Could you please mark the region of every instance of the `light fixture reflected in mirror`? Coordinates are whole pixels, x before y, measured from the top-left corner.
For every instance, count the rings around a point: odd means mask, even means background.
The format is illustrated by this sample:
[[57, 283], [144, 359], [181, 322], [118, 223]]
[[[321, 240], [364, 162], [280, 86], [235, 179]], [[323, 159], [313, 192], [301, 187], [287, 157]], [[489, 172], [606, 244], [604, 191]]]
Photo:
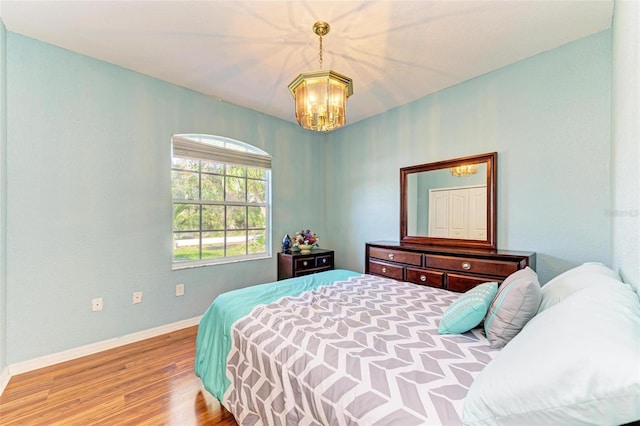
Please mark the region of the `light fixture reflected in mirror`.
[[316, 22], [313, 27], [313, 32], [319, 36], [319, 58], [320, 70], [300, 74], [288, 87], [295, 100], [295, 109], [296, 119], [302, 128], [322, 132], [334, 130], [346, 124], [346, 100], [353, 92], [352, 79], [332, 70], [322, 71], [323, 62], [322, 37], [329, 33], [330, 27], [327, 22]]
[[459, 177], [464, 177], [473, 175], [477, 173], [478, 169], [478, 165], [476, 164], [470, 164], [466, 165], [463, 165], [450, 168], [450, 171], [451, 175]]

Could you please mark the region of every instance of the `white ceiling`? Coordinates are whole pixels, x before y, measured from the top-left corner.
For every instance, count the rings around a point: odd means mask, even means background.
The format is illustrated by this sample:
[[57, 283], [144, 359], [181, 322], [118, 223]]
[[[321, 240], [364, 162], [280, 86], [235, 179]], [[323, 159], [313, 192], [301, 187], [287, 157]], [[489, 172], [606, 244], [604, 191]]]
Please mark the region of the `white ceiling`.
[[528, 57], [609, 28], [612, 22], [613, 0], [520, 0], [328, 1], [264, 1], [222, 1], [84, 0], [64, 1], [0, 0], [0, 15], [8, 30], [108, 62], [267, 114], [295, 122], [293, 99], [286, 86], [300, 73], [318, 69], [318, 38], [311, 30], [315, 21], [324, 20], [331, 24], [331, 32], [324, 39], [324, 66], [351, 77], [354, 82], [354, 94], [347, 102], [347, 122], [353, 123]]

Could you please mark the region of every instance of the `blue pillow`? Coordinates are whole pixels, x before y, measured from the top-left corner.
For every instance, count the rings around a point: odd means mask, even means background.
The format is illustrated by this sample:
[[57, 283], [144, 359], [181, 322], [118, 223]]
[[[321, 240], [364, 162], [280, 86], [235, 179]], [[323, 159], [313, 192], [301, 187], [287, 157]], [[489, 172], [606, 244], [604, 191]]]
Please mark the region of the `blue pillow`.
[[487, 312], [491, 303], [497, 292], [498, 286], [498, 282], [488, 282], [479, 285], [469, 290], [447, 308], [444, 313], [439, 323], [438, 330], [439, 334], [460, 334], [468, 331], [480, 324]]

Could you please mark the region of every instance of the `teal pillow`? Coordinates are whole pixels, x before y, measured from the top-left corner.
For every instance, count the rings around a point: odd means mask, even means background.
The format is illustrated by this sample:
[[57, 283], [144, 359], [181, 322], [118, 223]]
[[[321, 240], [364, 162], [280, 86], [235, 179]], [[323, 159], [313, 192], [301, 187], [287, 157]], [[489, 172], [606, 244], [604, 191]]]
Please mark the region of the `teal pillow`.
[[491, 303], [497, 292], [498, 286], [498, 282], [488, 282], [479, 285], [469, 290], [447, 308], [444, 313], [439, 323], [438, 330], [439, 334], [460, 334], [468, 331], [480, 324], [487, 312]]

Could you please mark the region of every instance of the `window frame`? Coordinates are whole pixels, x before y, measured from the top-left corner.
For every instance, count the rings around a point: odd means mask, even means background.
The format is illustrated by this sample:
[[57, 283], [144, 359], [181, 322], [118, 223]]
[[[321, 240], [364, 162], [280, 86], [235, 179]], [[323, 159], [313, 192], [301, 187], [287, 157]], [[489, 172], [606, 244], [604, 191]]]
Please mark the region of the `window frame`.
[[[176, 270], [271, 258], [272, 254], [272, 239], [271, 218], [272, 214], [271, 189], [272, 184], [271, 167], [271, 156], [266, 152], [247, 143], [220, 136], [200, 134], [177, 134], [172, 136], [171, 163], [171, 195], [172, 199], [171, 220], [172, 248], [171, 247], [172, 270]], [[233, 200], [228, 202], [223, 194], [223, 200], [202, 200], [202, 176], [222, 176], [224, 195], [228, 177], [234, 177], [228, 173], [230, 165], [244, 167], [245, 197], [244, 201]], [[233, 232], [226, 220], [227, 207], [241, 206], [245, 207], [245, 225], [235, 231], [244, 231], [245, 245], [245, 254], [227, 256], [228, 243], [227, 238], [229, 232]], [[264, 228], [265, 252], [257, 253], [248, 253], [250, 241], [250, 231], [259, 229], [250, 227], [249, 214], [249, 207], [259, 207], [264, 209], [265, 221]], [[174, 187], [173, 177], [174, 171], [185, 171], [197, 174], [198, 180], [197, 187], [198, 199], [174, 199]], [[198, 233], [199, 260], [175, 260], [176, 233]], [[197, 230], [177, 231], [175, 225], [175, 207], [181, 204], [199, 206], [199, 221]], [[223, 236], [223, 256], [203, 259], [203, 234], [210, 232], [221, 232]], [[203, 220], [202, 207], [211, 206], [224, 206], [223, 229], [211, 230], [203, 230]], [[257, 203], [248, 201], [249, 183], [251, 181], [263, 181], [265, 185], [263, 202]], [[198, 162], [197, 170], [178, 168], [173, 164], [176, 158]], [[223, 167], [218, 171], [203, 171], [200, 161], [219, 164]], [[264, 178], [250, 177], [248, 172], [250, 168], [264, 169]]]

